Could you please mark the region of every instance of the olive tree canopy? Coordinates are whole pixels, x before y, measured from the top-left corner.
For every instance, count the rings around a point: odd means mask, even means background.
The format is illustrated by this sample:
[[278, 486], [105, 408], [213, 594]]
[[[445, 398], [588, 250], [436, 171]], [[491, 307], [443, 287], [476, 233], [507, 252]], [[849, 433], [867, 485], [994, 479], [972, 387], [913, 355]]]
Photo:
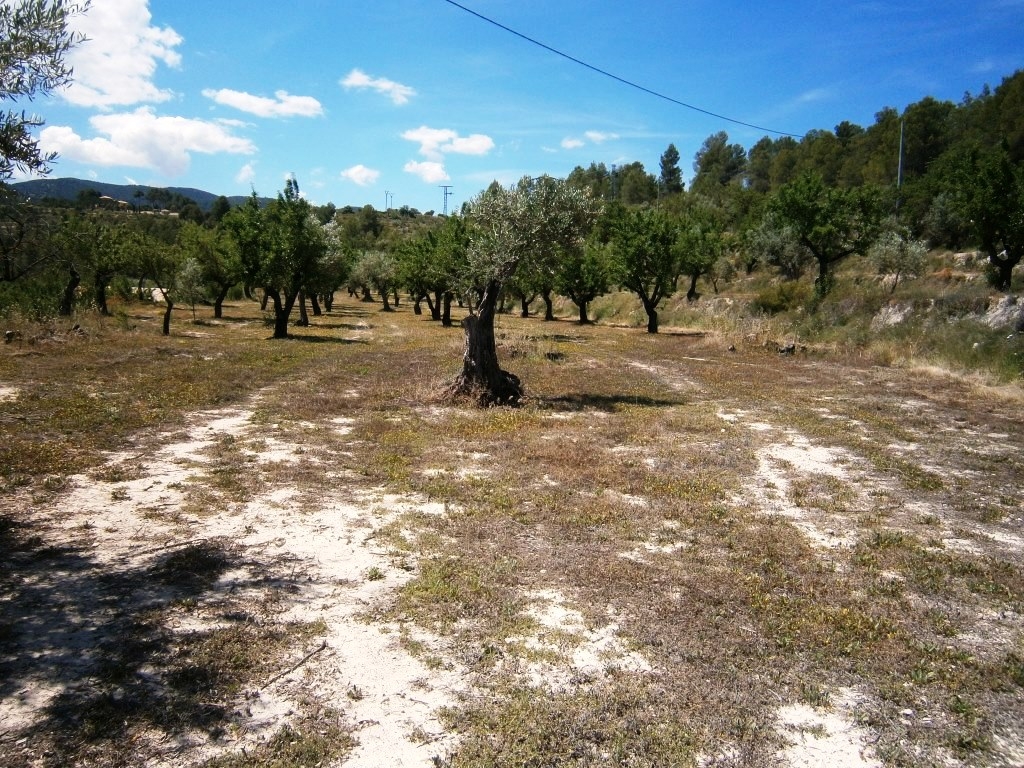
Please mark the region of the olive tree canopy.
[[463, 369], [452, 387], [452, 394], [473, 396], [485, 404], [517, 404], [522, 397], [522, 388], [517, 376], [500, 369], [495, 347], [494, 320], [502, 285], [521, 269], [541, 265], [554, 267], [562, 254], [583, 248], [586, 236], [598, 216], [600, 205], [587, 192], [548, 175], [535, 178], [525, 177], [512, 187], [506, 189], [494, 183], [471, 203], [469, 215], [472, 231], [463, 289], [477, 295], [476, 311], [464, 319], [465, 343]]

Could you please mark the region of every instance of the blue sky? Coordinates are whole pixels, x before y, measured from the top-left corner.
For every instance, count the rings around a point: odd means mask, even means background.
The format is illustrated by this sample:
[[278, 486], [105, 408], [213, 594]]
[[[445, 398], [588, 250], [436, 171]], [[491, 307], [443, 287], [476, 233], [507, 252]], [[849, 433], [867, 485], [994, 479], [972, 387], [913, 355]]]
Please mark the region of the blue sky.
[[[657, 175], [659, 158], [671, 141], [679, 149], [684, 177], [691, 177], [693, 155], [707, 136], [721, 130], [747, 148], [767, 133], [679, 106], [622, 84], [518, 38], [444, 0], [213, 0], [92, 0], [91, 11], [73, 22], [90, 38], [73, 53], [76, 83], [64, 92], [24, 105], [47, 122], [37, 133], [43, 148], [61, 153], [51, 177], [71, 176], [109, 182], [200, 188], [218, 194], [276, 194], [293, 173], [306, 197], [318, 204], [391, 206], [441, 211], [445, 200], [441, 185], [450, 185], [449, 211], [493, 181], [511, 183], [524, 175], [567, 175], [576, 165], [640, 163]], [[881, 107], [901, 109], [927, 95], [955, 101], [1024, 67], [1024, 0], [981, 0], [977, 2], [739, 2], [735, 0], [650, 0], [460, 0], [461, 5], [600, 69], [701, 109], [767, 129], [799, 135], [848, 120], [867, 127]]]

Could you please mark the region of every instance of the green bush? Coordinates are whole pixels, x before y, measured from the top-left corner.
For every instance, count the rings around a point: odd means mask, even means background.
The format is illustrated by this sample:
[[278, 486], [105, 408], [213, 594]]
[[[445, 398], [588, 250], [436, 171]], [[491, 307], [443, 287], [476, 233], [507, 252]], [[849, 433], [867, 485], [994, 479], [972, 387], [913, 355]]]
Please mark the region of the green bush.
[[64, 288], [65, 279], [63, 275], [53, 272], [8, 283], [0, 283], [0, 317], [8, 317], [17, 315], [31, 322], [43, 322], [56, 316], [58, 312], [60, 301]]

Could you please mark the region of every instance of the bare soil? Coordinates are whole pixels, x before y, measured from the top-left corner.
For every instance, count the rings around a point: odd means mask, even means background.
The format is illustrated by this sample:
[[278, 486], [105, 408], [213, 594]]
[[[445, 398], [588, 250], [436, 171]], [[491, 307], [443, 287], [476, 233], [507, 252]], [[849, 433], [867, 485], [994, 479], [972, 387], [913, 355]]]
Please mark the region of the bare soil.
[[[292, 366], [170, 408], [150, 426], [86, 447], [87, 430], [67, 416], [65, 471], [5, 471], [0, 524], [0, 765], [299, 766], [669, 765], [731, 766], [1024, 765], [1024, 423], [1022, 391], [936, 370], [882, 368], [807, 354], [782, 356], [732, 340], [674, 330], [649, 338], [641, 331], [502, 317], [499, 353], [528, 389], [522, 408], [483, 410], [434, 398], [458, 368], [461, 339], [402, 308], [388, 316], [344, 306], [296, 339], [277, 343], [239, 307], [239, 319], [149, 350], [155, 317], [139, 316], [135, 336], [104, 335], [77, 352], [67, 344], [6, 350], [0, 377], [3, 437], [48, 456], [59, 448], [45, 415], [57, 406], [35, 394], [85, 360], [109, 380], [95, 385], [112, 402], [131, 389], [140, 409], [161, 390], [121, 345], [172, 360], [162, 370], [202, 390], [228, 346], [297, 350]], [[178, 353], [205, 367], [182, 372], [173, 362]]]

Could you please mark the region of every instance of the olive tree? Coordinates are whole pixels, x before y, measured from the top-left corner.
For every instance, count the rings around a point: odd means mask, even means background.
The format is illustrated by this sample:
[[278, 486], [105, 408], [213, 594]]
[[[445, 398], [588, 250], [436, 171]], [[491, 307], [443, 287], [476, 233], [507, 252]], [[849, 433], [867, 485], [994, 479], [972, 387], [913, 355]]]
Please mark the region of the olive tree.
[[382, 250], [370, 250], [363, 253], [354, 266], [350, 277], [360, 284], [370, 286], [380, 294], [382, 301], [382, 312], [388, 312], [394, 311], [389, 302], [389, 295], [400, 285], [400, 275], [399, 262], [392, 254]]
[[[69, 28], [68, 23], [71, 16], [84, 12], [88, 8], [89, 2], [70, 3], [65, 0], [21, 0], [16, 2], [0, 2], [0, 101], [14, 101], [45, 96], [71, 82], [72, 70], [65, 60], [66, 54], [84, 38]], [[55, 155], [41, 150], [31, 131], [43, 124], [42, 118], [20, 111], [8, 110], [0, 114], [0, 182], [5, 182], [18, 170], [46, 174]]]
[[799, 279], [814, 261], [814, 256], [806, 246], [799, 240], [793, 227], [780, 222], [778, 216], [772, 212], [768, 212], [757, 224], [744, 233], [743, 240], [749, 264], [761, 263], [776, 267], [784, 278], [791, 280]]
[[475, 310], [462, 320], [465, 337], [463, 368], [451, 388], [452, 394], [475, 396], [483, 404], [518, 404], [523, 394], [521, 382], [515, 375], [500, 368], [495, 343], [494, 323], [502, 286], [520, 270], [552, 262], [559, 254], [580, 249], [599, 212], [599, 204], [586, 192], [549, 176], [525, 177], [509, 189], [494, 184], [471, 202], [469, 214], [472, 230], [464, 280], [467, 289], [478, 293]]
[[880, 275], [893, 275], [891, 293], [895, 293], [901, 278], [920, 276], [924, 270], [928, 248], [925, 242], [912, 238], [908, 232], [893, 228], [883, 233], [869, 250], [868, 255]]

